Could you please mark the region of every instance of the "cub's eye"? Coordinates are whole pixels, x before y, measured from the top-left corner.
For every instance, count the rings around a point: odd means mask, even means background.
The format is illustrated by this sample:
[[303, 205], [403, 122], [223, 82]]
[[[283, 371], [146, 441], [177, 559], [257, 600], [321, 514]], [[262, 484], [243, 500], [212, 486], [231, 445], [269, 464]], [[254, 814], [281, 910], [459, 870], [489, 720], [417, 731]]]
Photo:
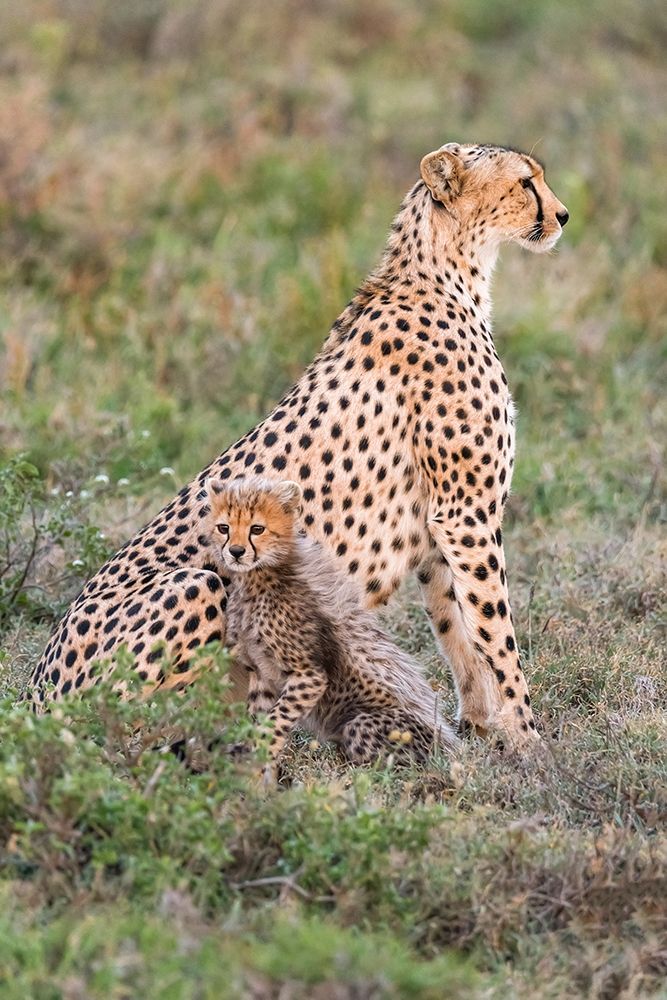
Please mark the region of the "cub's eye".
[[250, 535], [260, 535], [265, 531], [265, 527], [261, 525], [253, 524], [250, 529]]
[[522, 178], [520, 182], [522, 187], [526, 188], [530, 187], [531, 183], [531, 182], [530, 178]]
[[228, 535], [229, 533], [229, 525], [227, 524], [217, 524], [216, 526], [218, 531], [222, 534], [224, 535]]

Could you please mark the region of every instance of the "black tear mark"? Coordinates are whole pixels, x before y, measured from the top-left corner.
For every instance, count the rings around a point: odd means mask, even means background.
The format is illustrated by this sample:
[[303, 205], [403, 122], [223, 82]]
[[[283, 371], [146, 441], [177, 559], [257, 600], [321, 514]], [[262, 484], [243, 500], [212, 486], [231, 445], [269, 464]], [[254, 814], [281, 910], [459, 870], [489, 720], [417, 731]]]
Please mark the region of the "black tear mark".
[[537, 211], [536, 220], [539, 225], [544, 221], [543, 202], [533, 183], [531, 178], [524, 178], [521, 182], [523, 187], [532, 191], [537, 203]]

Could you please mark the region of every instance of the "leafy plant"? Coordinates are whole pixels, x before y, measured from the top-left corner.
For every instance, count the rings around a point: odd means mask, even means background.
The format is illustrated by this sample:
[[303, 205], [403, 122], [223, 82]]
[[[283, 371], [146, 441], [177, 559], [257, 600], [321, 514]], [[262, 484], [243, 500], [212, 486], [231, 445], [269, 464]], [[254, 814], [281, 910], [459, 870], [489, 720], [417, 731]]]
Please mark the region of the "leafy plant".
[[[109, 553], [108, 544], [98, 529], [87, 521], [78, 502], [68, 497], [48, 497], [38, 470], [24, 455], [16, 455], [0, 466], [0, 633], [12, 617], [20, 613], [28, 619], [37, 620], [50, 616], [62, 603], [62, 597], [55, 600], [41, 582], [48, 575], [49, 589], [59, 588], [68, 596], [73, 585], [97, 567]], [[58, 551], [60, 568], [56, 575], [47, 571], [53, 564], [54, 550]]]

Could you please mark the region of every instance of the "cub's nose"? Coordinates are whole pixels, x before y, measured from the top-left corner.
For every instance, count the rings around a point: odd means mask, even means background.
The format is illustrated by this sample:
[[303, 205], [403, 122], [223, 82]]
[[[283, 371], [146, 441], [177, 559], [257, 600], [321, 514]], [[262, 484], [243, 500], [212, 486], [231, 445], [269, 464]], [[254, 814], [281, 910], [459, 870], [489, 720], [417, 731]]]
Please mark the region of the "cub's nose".
[[244, 546], [238, 545], [230, 545], [229, 550], [230, 554], [237, 560], [241, 558], [246, 551]]
[[561, 212], [556, 213], [556, 218], [559, 223], [561, 227], [564, 227], [567, 223], [569, 219], [569, 212], [565, 209]]

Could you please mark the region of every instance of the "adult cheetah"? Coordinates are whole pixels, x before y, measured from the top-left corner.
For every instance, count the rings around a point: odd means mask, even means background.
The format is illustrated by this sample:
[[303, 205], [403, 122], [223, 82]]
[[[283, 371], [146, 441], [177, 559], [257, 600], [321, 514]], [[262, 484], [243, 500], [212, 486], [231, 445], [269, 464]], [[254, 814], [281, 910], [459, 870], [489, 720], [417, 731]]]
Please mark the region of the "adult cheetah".
[[[320, 353], [266, 419], [218, 457], [171, 501], [88, 582], [55, 631], [31, 679], [31, 696], [38, 704], [94, 682], [93, 661], [110, 657], [119, 646], [127, 643], [147, 684], [188, 683], [193, 677], [192, 650], [224, 635], [225, 568], [200, 527], [207, 503], [204, 482], [209, 475], [225, 480], [251, 474], [289, 477], [303, 486], [304, 527], [330, 550], [341, 568], [361, 584], [369, 606], [386, 601], [409, 572], [417, 572], [435, 636], [449, 663], [458, 694], [460, 727], [499, 731], [515, 747], [538, 739], [511, 618], [501, 534], [502, 514], [510, 486], [514, 451], [513, 404], [491, 333], [490, 279], [501, 243], [513, 241], [534, 252], [550, 251], [560, 236], [569, 213], [546, 184], [543, 167], [532, 157], [500, 146], [447, 144], [421, 160], [421, 178], [407, 195], [393, 223], [384, 257], [333, 325]], [[176, 670], [166, 676], [160, 662], [165, 645]]]

